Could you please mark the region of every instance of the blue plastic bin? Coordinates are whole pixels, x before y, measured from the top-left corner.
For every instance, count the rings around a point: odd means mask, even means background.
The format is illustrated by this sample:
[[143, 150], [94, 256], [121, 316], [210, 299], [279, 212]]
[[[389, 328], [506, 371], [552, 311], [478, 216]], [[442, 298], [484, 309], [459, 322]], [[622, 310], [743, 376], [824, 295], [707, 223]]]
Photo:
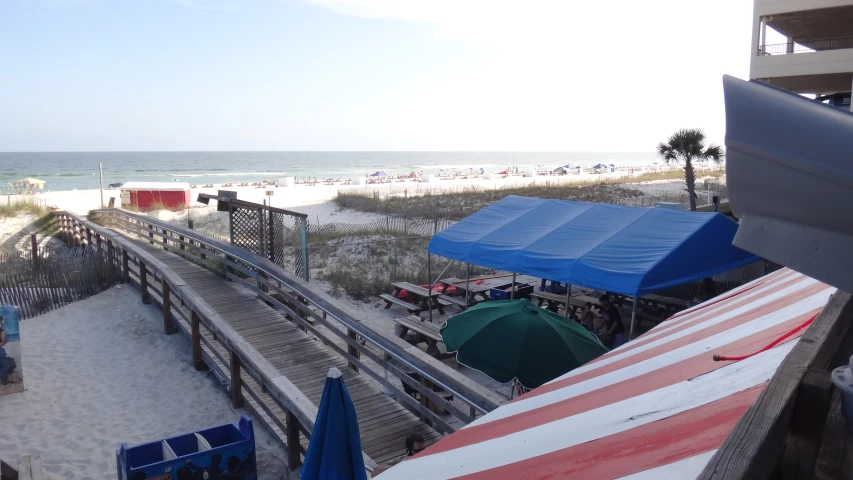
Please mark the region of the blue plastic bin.
[[[509, 300], [511, 297], [511, 292], [503, 290], [511, 287], [512, 283], [490, 288], [490, 300]], [[527, 298], [533, 291], [534, 287], [530, 284], [520, 283], [516, 283], [517, 292], [512, 297], [514, 299]]]
[[193, 480], [197, 478], [237, 478], [245, 480], [257, 480], [254, 433], [251, 419], [244, 415], [237, 424], [228, 424], [131, 447], [125, 443], [116, 451], [118, 480]]

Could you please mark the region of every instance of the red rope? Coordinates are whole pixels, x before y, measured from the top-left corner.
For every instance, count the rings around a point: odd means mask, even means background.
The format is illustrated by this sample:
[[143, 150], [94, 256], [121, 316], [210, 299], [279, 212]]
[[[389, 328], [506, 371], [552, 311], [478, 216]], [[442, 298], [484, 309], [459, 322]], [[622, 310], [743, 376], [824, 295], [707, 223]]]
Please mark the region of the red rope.
[[712, 356], [714, 361], [739, 361], [753, 356], [763, 352], [769, 350], [806, 327], [812, 323], [818, 314], [817, 313], [803, 323], [775, 340], [763, 348], [757, 351], [747, 355], [732, 357], [717, 355]]

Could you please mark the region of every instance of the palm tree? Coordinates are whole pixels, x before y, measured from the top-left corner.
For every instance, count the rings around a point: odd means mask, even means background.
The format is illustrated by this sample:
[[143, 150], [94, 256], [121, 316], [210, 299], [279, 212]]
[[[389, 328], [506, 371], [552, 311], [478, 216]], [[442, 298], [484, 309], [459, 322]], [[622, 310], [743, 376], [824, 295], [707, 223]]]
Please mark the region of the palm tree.
[[717, 163], [721, 163], [725, 155], [722, 148], [715, 144], [705, 145], [705, 135], [701, 129], [681, 129], [673, 134], [666, 143], [660, 143], [657, 148], [658, 154], [668, 163], [684, 163], [685, 181], [690, 203], [690, 211], [696, 211], [695, 172], [692, 164], [693, 160], [704, 160], [711, 159]]

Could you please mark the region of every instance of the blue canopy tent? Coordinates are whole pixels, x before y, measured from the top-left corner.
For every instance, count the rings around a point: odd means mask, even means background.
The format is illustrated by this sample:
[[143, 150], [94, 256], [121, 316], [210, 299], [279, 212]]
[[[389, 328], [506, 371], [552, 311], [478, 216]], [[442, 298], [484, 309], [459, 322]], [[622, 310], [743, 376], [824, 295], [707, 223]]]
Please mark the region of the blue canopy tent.
[[720, 214], [633, 207], [510, 196], [493, 204], [435, 235], [428, 245], [428, 253], [464, 262], [632, 296], [636, 297], [727, 271], [757, 261], [759, 257], [731, 245], [739, 225]]

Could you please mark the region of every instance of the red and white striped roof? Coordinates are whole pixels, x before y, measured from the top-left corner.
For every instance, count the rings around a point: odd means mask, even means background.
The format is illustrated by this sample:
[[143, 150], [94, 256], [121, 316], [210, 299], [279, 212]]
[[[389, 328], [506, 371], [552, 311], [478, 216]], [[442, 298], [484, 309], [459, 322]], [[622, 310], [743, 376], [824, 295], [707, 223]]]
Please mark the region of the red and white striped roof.
[[747, 408], [751, 406], [805, 328], [772, 349], [739, 362], [713, 362], [713, 354], [735, 356], [756, 352], [820, 312], [835, 289], [791, 270], [783, 269], [680, 313], [639, 338], [499, 408], [382, 474], [379, 478], [405, 480], [459, 478], [472, 479], [632, 479], [693, 478], [699, 474]]

